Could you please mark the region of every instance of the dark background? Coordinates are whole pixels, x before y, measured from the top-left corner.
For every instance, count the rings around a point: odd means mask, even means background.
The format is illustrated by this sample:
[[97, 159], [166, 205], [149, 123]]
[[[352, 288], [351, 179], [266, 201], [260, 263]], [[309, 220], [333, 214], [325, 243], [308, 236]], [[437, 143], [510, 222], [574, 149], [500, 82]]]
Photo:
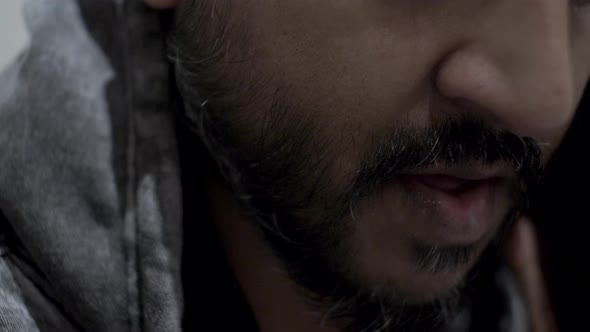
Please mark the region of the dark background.
[[542, 245], [542, 253], [552, 299], [561, 331], [590, 331], [588, 307], [590, 296], [590, 269], [586, 268], [590, 260], [590, 238], [587, 225], [590, 220], [589, 212], [588, 192], [590, 188], [590, 160], [587, 155], [590, 132], [589, 121], [590, 91], [588, 87], [570, 130], [555, 156], [549, 164], [543, 181], [533, 200], [531, 215], [537, 225]]

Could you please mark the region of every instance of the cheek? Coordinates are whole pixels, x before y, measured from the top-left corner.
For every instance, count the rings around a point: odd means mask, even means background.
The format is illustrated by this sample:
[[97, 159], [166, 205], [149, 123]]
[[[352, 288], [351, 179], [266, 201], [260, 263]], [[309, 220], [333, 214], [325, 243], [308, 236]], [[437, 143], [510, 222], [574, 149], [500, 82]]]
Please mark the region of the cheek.
[[399, 1], [386, 5], [382, 2], [346, 1], [340, 2], [303, 0], [299, 1], [272, 1], [261, 4], [254, 1], [244, 3], [240, 9], [250, 18], [244, 21], [252, 35], [253, 61], [257, 76], [273, 77], [288, 87], [292, 98], [311, 112], [315, 121], [333, 127], [342, 127], [348, 124], [367, 124], [367, 130], [375, 130], [375, 126], [396, 122], [409, 113], [433, 91], [430, 81], [432, 71], [445, 47], [445, 41], [435, 27], [436, 16], [425, 14], [410, 5], [410, 1]]

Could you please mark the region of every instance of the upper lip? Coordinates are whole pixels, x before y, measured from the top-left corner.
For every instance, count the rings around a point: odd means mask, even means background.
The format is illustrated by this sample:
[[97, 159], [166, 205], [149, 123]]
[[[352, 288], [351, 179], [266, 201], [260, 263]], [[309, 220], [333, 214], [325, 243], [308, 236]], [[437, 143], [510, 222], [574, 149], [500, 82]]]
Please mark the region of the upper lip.
[[514, 169], [505, 163], [489, 166], [478, 165], [476, 164], [471, 165], [469, 164], [457, 165], [446, 167], [431, 167], [415, 171], [403, 172], [407, 175], [412, 175], [416, 176], [425, 175], [440, 175], [447, 176], [467, 181], [480, 181], [498, 178], [507, 178], [515, 175]]

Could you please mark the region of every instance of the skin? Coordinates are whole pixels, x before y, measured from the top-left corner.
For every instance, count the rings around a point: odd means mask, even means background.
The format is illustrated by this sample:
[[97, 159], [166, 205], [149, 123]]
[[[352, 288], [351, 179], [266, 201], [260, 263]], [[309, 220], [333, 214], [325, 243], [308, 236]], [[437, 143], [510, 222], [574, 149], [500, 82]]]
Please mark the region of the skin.
[[[467, 110], [520, 136], [529, 136], [548, 145], [544, 155], [550, 156], [568, 127], [587, 81], [590, 67], [590, 9], [574, 8], [566, 0], [454, 1], [441, 6], [415, 1], [370, 2], [357, 1], [284, 1], [239, 1], [234, 9], [248, 18], [253, 39], [257, 41], [251, 50], [260, 58], [274, 61], [254, 61], [250, 65], [265, 76], [271, 77], [277, 72], [290, 83], [294, 94], [307, 97], [307, 109], [321, 109], [315, 120], [324, 125], [326, 135], [353, 123], [359, 132], [374, 130], [381, 124], [394, 123], [404, 118], [416, 124], [427, 124], [442, 113]], [[309, 324], [315, 318], [308, 316], [305, 305], [282, 272], [269, 273], [278, 263], [264, 246], [256, 231], [241, 221], [229, 193], [212, 183], [210, 191], [219, 226], [229, 259], [251, 303], [264, 331], [273, 331], [291, 321], [295, 331], [325, 331]], [[534, 332], [556, 331], [539, 262], [537, 241], [531, 222], [524, 219], [518, 222], [506, 244], [506, 258], [523, 288]], [[397, 275], [406, 289], [422, 289], [431, 284], [446, 288], [465, 273], [468, 266], [441, 281], [430, 276]], [[367, 243], [380, 243], [376, 235], [388, 233], [378, 227], [366, 230]], [[174, 8], [179, 1], [145, 0], [155, 8]], [[343, 173], [350, 172], [345, 165], [355, 165], [355, 156], [339, 161]], [[364, 248], [366, 257], [379, 257], [380, 251]], [[393, 272], [367, 267], [375, 274]], [[429, 289], [429, 293], [437, 294], [441, 289]], [[402, 55], [398, 51], [401, 44], [406, 50]], [[375, 258], [376, 265], [381, 266], [379, 258]], [[287, 307], [293, 310], [276, 310]], [[409, 280], [417, 280], [413, 286]]]

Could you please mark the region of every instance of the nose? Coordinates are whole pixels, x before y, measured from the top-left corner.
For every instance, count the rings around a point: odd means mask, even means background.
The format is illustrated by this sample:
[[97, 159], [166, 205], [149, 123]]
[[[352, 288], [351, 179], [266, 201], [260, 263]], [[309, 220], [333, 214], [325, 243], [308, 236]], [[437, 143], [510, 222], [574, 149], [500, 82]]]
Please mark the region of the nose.
[[522, 136], [543, 137], [554, 130], [567, 126], [574, 113], [574, 77], [570, 29], [570, 6], [567, 0], [497, 0], [490, 3], [478, 19], [478, 25], [473, 31], [465, 32], [459, 46], [445, 55], [439, 65], [436, 74], [436, 87], [441, 95], [457, 103], [470, 112], [477, 112], [485, 118], [491, 119], [500, 126]]

